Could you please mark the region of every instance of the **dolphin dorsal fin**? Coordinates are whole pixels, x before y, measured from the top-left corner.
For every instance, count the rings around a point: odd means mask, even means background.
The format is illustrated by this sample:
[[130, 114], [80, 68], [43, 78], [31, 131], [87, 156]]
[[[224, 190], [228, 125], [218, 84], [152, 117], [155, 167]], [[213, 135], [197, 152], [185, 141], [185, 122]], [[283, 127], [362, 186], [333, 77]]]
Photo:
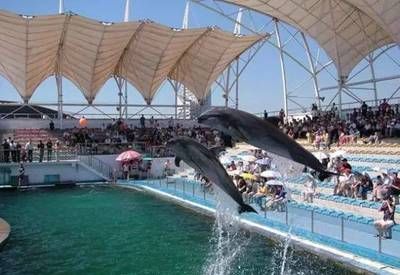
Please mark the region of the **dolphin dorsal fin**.
[[176, 167], [180, 167], [181, 158], [177, 157], [176, 156], [174, 162]]

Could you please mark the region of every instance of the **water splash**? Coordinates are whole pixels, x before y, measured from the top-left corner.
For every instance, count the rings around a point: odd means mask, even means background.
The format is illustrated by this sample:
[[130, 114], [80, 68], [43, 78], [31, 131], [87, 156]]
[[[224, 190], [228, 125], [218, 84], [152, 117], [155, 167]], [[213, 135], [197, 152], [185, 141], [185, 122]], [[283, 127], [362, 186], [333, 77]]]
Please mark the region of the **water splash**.
[[217, 188], [215, 190], [217, 202], [216, 211], [216, 219], [213, 228], [212, 236], [210, 240], [211, 247], [205, 264], [203, 270], [203, 274], [224, 275], [230, 274], [233, 271], [236, 261], [237, 263], [250, 242], [250, 237], [246, 236], [245, 232], [240, 229], [240, 219], [237, 213], [237, 204], [232, 201], [227, 195]]
[[294, 263], [292, 262], [293, 254], [293, 250], [289, 249], [290, 248], [291, 240], [291, 228], [290, 226], [287, 237], [283, 240], [285, 241], [280, 242], [274, 250], [273, 254], [271, 259], [270, 266], [272, 270], [271, 274], [274, 275], [284, 275], [293, 274], [291, 267]]
[[287, 238], [285, 240], [283, 252], [282, 259], [282, 263], [280, 273], [280, 275], [288, 274], [286, 273], [285, 272], [286, 264], [287, 260], [291, 258], [292, 257], [288, 258], [287, 255], [288, 249], [291, 242], [291, 231], [292, 227], [290, 227], [288, 233]]

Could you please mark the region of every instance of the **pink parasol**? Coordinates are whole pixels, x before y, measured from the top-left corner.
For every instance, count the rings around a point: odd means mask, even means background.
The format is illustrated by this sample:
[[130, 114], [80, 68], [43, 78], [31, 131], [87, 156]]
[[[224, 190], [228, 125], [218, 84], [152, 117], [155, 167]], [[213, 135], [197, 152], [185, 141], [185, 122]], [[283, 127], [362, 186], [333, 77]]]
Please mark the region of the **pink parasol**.
[[137, 152], [132, 150], [128, 150], [120, 154], [116, 159], [116, 161], [125, 162], [127, 162], [137, 160], [141, 158], [141, 154]]

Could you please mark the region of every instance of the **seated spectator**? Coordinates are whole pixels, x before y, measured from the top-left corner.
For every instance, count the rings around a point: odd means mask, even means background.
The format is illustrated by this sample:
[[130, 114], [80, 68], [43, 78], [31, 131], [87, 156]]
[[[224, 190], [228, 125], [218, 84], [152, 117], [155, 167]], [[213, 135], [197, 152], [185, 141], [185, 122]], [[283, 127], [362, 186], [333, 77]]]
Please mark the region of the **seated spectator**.
[[268, 201], [265, 206], [266, 209], [283, 211], [286, 201], [286, 191], [285, 191], [283, 186], [276, 186], [276, 191], [271, 200]]
[[392, 235], [392, 233], [391, 228], [394, 226], [395, 222], [394, 218], [395, 210], [395, 205], [391, 196], [388, 196], [383, 200], [382, 205], [378, 211], [383, 212], [383, 218], [376, 221], [374, 223], [375, 228], [377, 229], [378, 233], [377, 237], [382, 236], [387, 239], [391, 239]]
[[266, 197], [267, 192], [267, 188], [264, 182], [260, 182], [258, 187], [257, 192], [254, 196], [255, 202], [258, 206], [259, 205], [261, 209], [262, 207], [262, 199]]

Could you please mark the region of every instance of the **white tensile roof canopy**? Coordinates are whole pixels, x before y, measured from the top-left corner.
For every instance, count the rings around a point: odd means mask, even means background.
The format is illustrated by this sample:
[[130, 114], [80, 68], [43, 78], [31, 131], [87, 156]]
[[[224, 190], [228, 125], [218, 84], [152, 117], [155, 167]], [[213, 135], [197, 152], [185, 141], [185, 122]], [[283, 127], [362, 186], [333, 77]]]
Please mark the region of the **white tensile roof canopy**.
[[108, 24], [71, 14], [27, 17], [18, 15], [0, 10], [0, 74], [10, 81], [27, 103], [36, 88], [47, 78], [58, 73], [72, 81], [82, 91], [89, 103], [93, 102], [99, 90], [111, 76], [121, 76], [138, 89], [149, 105], [161, 84], [168, 78], [178, 81], [189, 88], [200, 101], [208, 94], [212, 84], [232, 61], [251, 46], [266, 37], [261, 35], [247, 36], [238, 36], [213, 28], [208, 28], [185, 30], [177, 30], [148, 21]]
[[352, 69], [365, 57], [373, 51], [385, 45], [393, 43], [400, 43], [400, 0], [222, 0], [222, 1], [235, 4], [272, 16], [297, 28], [316, 40], [334, 62], [340, 76], [348, 76]]

